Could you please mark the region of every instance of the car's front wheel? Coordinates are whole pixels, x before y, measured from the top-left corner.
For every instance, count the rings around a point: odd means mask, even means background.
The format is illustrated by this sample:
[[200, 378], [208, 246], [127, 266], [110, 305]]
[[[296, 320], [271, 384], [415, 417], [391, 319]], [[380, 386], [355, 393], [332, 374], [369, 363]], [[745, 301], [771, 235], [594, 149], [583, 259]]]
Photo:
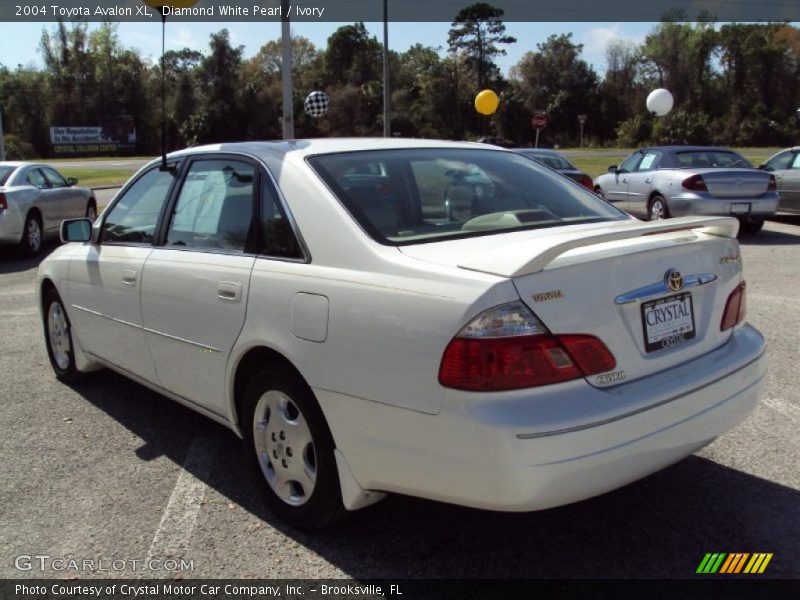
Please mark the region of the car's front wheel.
[[74, 356], [74, 348], [70, 322], [60, 296], [55, 289], [51, 288], [44, 293], [44, 325], [46, 346], [51, 365], [58, 379], [65, 382], [74, 382], [81, 378], [82, 374], [76, 367]]
[[342, 518], [346, 513], [343, 505], [332, 436], [312, 391], [299, 375], [285, 369], [269, 369], [255, 375], [251, 380], [244, 399], [242, 426], [246, 455], [273, 512], [286, 523], [301, 529], [315, 529], [327, 526]]

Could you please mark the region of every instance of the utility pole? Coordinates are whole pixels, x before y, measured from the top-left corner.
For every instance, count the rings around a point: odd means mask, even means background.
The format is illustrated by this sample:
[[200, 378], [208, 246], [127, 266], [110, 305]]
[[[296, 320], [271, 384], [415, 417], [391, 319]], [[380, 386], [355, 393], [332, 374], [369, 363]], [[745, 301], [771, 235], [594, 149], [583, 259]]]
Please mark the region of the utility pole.
[[390, 95], [388, 41], [388, 0], [383, 0], [383, 15], [384, 19], [383, 30], [383, 121], [383, 133], [384, 137], [391, 137], [390, 106]]
[[291, 43], [291, 35], [289, 10], [290, 6], [288, 0], [281, 0], [282, 38], [282, 87], [283, 109], [282, 128], [284, 140], [294, 139], [293, 104], [292, 56]]
[[0, 161], [5, 161], [5, 151], [4, 136], [2, 120], [2, 108], [0, 108]]

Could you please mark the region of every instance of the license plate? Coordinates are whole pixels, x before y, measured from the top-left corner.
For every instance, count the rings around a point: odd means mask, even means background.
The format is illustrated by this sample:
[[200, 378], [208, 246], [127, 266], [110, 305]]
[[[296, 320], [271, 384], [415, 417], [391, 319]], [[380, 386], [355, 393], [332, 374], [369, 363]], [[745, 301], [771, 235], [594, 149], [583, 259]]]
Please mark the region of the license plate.
[[642, 320], [644, 333], [645, 349], [648, 353], [663, 349], [670, 348], [683, 343], [695, 337], [695, 331], [691, 293], [683, 293], [651, 301], [642, 304]]
[[751, 208], [751, 203], [732, 203], [730, 210], [731, 214], [746, 214], [750, 212]]

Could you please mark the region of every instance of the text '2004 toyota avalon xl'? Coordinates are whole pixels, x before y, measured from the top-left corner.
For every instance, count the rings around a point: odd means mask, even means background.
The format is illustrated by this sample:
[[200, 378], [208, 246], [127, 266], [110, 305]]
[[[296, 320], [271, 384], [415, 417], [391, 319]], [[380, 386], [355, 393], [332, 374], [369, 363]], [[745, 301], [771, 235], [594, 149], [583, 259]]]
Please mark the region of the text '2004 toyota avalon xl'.
[[226, 144], [194, 148], [169, 155], [167, 171], [152, 162], [135, 175], [98, 219], [65, 221], [61, 233], [67, 242], [40, 265], [39, 286], [47, 349], [58, 378], [69, 381], [100, 366], [111, 368], [231, 428], [244, 439], [245, 450], [274, 513], [297, 527], [319, 527], [394, 492], [487, 509], [524, 512], [570, 503], [615, 489], [686, 457], [741, 422], [759, 401], [766, 368], [763, 336], [744, 321], [746, 291], [733, 217], [692, 217], [647, 223], [636, 221], [572, 181], [513, 152], [469, 143], [390, 139], [328, 140]]

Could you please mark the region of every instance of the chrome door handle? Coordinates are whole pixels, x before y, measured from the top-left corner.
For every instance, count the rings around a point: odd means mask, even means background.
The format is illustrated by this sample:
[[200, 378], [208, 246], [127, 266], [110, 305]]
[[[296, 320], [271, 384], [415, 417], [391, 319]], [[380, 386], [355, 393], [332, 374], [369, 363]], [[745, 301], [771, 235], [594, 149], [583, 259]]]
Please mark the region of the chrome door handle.
[[135, 271], [129, 270], [122, 270], [122, 284], [132, 287], [136, 285], [137, 275]]
[[238, 302], [241, 300], [242, 284], [237, 282], [223, 282], [218, 283], [217, 297], [221, 300], [231, 302]]
[[649, 184], [650, 182], [651, 184], [651, 179], [647, 178], [649, 179], [645, 179], [644, 182], [645, 183]]

